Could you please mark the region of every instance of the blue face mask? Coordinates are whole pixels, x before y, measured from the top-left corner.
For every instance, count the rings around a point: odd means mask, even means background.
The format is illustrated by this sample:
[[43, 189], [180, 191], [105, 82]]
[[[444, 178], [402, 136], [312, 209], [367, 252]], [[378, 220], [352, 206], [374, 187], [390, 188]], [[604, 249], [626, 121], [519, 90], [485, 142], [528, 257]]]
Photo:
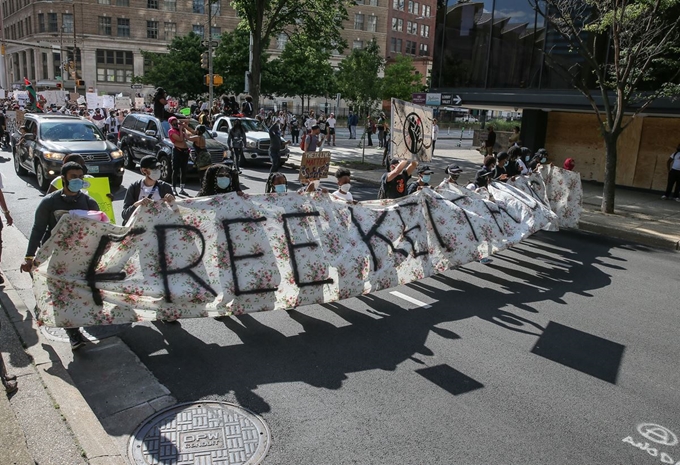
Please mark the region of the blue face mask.
[[276, 194], [277, 193], [283, 193], [287, 192], [287, 186], [284, 184], [279, 184], [274, 186]]
[[231, 178], [224, 176], [216, 177], [217, 187], [221, 189], [225, 189], [229, 187], [231, 183]]
[[422, 182], [427, 184], [430, 181], [431, 175], [427, 174], [429, 175], [423, 175], [422, 178]]
[[85, 187], [85, 182], [81, 179], [73, 179], [68, 182], [68, 190], [75, 193], [78, 192]]

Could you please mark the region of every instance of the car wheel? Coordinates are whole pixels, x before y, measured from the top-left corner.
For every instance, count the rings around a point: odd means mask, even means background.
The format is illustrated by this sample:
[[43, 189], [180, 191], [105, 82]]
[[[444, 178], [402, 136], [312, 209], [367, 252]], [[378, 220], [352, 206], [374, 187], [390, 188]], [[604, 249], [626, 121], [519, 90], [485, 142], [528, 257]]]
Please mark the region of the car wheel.
[[21, 165], [19, 155], [16, 150], [17, 149], [13, 149], [13, 158], [14, 166], [16, 174], [20, 176], [24, 176], [28, 174], [28, 170]]
[[159, 167], [161, 171], [161, 180], [167, 182], [171, 182], [172, 171], [171, 162], [168, 156], [164, 154], [158, 156], [158, 161]]
[[111, 192], [114, 193], [121, 187], [123, 180], [123, 176], [115, 176], [115, 175], [109, 177], [109, 181]]
[[135, 168], [135, 163], [133, 153], [132, 154], [132, 150], [128, 145], [123, 152], [124, 152], [124, 166], [129, 169], [131, 169], [131, 170]]
[[43, 191], [47, 191], [49, 187], [50, 183], [45, 174], [44, 168], [40, 162], [36, 162], [36, 176], [39, 187], [39, 189]]

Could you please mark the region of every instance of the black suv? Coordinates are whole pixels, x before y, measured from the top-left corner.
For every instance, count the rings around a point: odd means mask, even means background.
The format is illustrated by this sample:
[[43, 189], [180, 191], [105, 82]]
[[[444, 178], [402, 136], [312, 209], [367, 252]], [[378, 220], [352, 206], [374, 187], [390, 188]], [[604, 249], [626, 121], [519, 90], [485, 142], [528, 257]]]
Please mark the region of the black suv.
[[[168, 133], [170, 127], [168, 121], [162, 121], [150, 114], [134, 113], [127, 116], [121, 125], [118, 136], [118, 146], [124, 152], [125, 166], [131, 169], [135, 168], [138, 160], [148, 155], [153, 155], [157, 157], [161, 171], [161, 179], [167, 182], [171, 182], [172, 170], [171, 162], [173, 145], [169, 138]], [[204, 135], [206, 139], [206, 148], [210, 154], [212, 163], [222, 163], [229, 155], [226, 146], [214, 139], [207, 129]], [[189, 173], [197, 174], [196, 154], [191, 143], [189, 143], [190, 150]], [[189, 119], [189, 126], [192, 130], [199, 124], [196, 120]]]
[[30, 172], [35, 173], [40, 190], [47, 190], [52, 180], [59, 176], [64, 157], [70, 154], [79, 154], [84, 158], [89, 174], [96, 176], [108, 176], [112, 191], [118, 189], [122, 183], [124, 173], [123, 154], [112, 142], [108, 141], [101, 131], [90, 121], [74, 116], [59, 115], [25, 114], [24, 124], [26, 131], [24, 136], [16, 132], [12, 134], [10, 143], [12, 148], [14, 166], [17, 174], [23, 176]]

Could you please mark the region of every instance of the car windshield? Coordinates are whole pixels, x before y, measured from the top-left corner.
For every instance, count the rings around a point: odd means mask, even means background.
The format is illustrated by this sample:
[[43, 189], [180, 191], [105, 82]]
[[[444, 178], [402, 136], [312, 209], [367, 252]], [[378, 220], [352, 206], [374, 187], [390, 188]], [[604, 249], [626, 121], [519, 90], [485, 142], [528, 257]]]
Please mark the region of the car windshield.
[[40, 125], [40, 139], [47, 141], [73, 142], [76, 141], [104, 141], [105, 138], [98, 128], [89, 122], [82, 121], [62, 122], [45, 122]]
[[[242, 126], [246, 133], [256, 131], [263, 132], [267, 132], [266, 127], [262, 123], [257, 120], [253, 119], [240, 119]], [[238, 119], [234, 118], [231, 118], [230, 121], [232, 128], [234, 123]]]
[[[164, 137], [168, 137], [168, 131], [170, 130], [170, 126], [167, 120], [161, 122], [161, 124], [163, 129], [163, 133]], [[199, 121], [192, 119], [188, 119], [189, 123], [188, 125], [190, 129], [194, 130], [199, 125]], [[206, 139], [213, 139], [212, 134], [211, 136], [210, 128], [206, 127], [206, 132], [203, 134]]]

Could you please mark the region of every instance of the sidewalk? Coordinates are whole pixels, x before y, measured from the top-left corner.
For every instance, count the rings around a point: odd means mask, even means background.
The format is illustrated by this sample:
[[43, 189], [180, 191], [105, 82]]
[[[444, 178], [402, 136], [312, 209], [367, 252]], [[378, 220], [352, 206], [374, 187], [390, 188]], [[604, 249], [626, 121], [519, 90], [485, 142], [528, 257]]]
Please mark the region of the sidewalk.
[[[616, 188], [616, 205], [615, 214], [605, 214], [600, 211], [602, 196], [602, 184], [587, 181], [583, 183], [583, 209], [579, 229], [586, 231], [639, 243], [647, 246], [680, 251], [680, 202], [660, 200], [661, 193], [625, 188]], [[331, 174], [334, 174], [338, 166], [345, 166], [351, 169], [354, 180], [377, 186], [385, 169], [381, 166], [382, 160], [382, 150], [377, 148], [377, 138], [374, 137], [374, 147], [359, 148], [359, 140], [348, 140], [345, 136], [337, 139], [337, 147], [324, 147], [332, 152]], [[436, 172], [432, 176], [431, 185], [437, 185], [445, 178], [445, 167], [451, 164], [458, 164], [464, 171], [461, 179], [464, 183], [473, 178], [482, 162], [483, 156], [469, 146], [470, 141], [462, 140], [463, 147], [458, 147], [458, 140], [439, 139], [433, 160], [428, 165]], [[287, 165], [298, 169], [302, 153], [299, 147], [292, 147]]]

